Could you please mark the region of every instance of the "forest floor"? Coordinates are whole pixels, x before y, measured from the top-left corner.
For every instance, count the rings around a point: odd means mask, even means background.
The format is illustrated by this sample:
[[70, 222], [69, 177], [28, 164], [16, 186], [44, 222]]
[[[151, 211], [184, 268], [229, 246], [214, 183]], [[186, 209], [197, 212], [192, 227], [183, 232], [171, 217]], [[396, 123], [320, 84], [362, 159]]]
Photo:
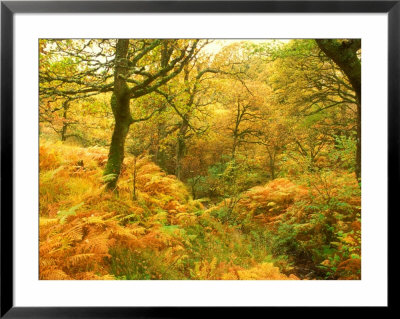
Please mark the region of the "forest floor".
[[[193, 200], [186, 186], [174, 176], [165, 173], [147, 157], [138, 157], [135, 169], [133, 157], [126, 156], [116, 193], [105, 191], [103, 172], [107, 159], [107, 149], [98, 147], [84, 148], [40, 140], [40, 219], [40, 279], [190, 279], [195, 280], [276, 279], [281, 280], [304, 279], [359, 279], [361, 263], [360, 254], [360, 203], [358, 185], [354, 177], [343, 173], [337, 174], [330, 180], [329, 193], [334, 202], [327, 202], [322, 193], [303, 183], [294, 182], [286, 178], [279, 178], [242, 193], [234, 208], [229, 206], [229, 199], [207, 207], [199, 200]], [[136, 168], [136, 199], [133, 199], [133, 172]]]

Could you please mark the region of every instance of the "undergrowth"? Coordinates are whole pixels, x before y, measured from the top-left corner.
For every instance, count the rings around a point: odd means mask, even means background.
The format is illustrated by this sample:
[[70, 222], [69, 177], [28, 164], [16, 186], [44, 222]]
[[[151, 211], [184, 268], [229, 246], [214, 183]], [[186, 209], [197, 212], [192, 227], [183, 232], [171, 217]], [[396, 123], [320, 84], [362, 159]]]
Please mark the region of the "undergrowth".
[[[99, 147], [84, 148], [40, 141], [40, 248], [40, 279], [54, 280], [65, 279], [92, 279], [99, 280], [122, 279], [186, 279], [201, 280], [274, 279], [281, 280], [305, 278], [332, 279], [360, 279], [360, 208], [358, 187], [353, 176], [344, 174], [340, 177], [327, 173], [318, 177], [310, 176], [296, 183], [285, 179], [277, 179], [263, 186], [259, 186], [242, 193], [234, 207], [226, 200], [206, 210], [201, 200], [193, 200], [184, 184], [174, 177], [165, 173], [146, 156], [125, 158], [122, 171], [116, 192], [106, 191], [102, 174], [107, 158], [107, 150]], [[132, 192], [134, 182], [137, 194], [133, 197]], [[136, 180], [132, 178], [136, 169]]]

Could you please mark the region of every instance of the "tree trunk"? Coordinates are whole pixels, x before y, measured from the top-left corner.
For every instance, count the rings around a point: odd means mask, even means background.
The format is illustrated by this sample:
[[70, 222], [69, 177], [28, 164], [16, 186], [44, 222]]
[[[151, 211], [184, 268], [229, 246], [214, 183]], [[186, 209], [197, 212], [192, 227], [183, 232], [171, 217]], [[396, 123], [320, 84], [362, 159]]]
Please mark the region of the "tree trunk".
[[115, 124], [109, 151], [108, 161], [105, 170], [104, 175], [110, 175], [107, 179], [107, 190], [115, 190], [120, 173], [124, 157], [124, 150], [125, 140], [132, 122], [129, 105], [130, 99], [129, 89], [125, 79], [128, 73], [127, 58], [129, 40], [125, 39], [119, 39], [116, 46], [115, 66], [114, 77], [114, 90], [111, 99], [111, 106], [115, 120]]
[[233, 134], [233, 141], [231, 153], [231, 160], [235, 160], [237, 147], [238, 145], [238, 135], [236, 131], [236, 129]]
[[270, 157], [269, 166], [270, 166], [271, 180], [274, 180], [275, 178], [275, 164], [273, 158]]
[[68, 101], [64, 101], [63, 104], [63, 124], [61, 132], [61, 141], [66, 141], [66, 135], [68, 126], [67, 119], [67, 114], [69, 106], [69, 105]]
[[194, 201], [196, 198], [196, 186], [199, 179], [199, 176], [198, 178], [194, 177], [192, 179], [191, 187], [192, 197]]
[[186, 145], [185, 137], [188, 127], [188, 123], [189, 122], [186, 121], [182, 122], [182, 123], [178, 133], [176, 151], [176, 161], [175, 174], [178, 179], [181, 180], [182, 170], [182, 159], [185, 153]]
[[356, 167], [355, 172], [358, 180], [361, 181], [361, 63], [357, 55], [357, 51], [361, 48], [361, 40], [354, 39], [349, 41], [325, 40], [320, 39], [316, 41], [320, 49], [331, 59], [336, 63], [345, 74], [349, 80], [349, 81], [355, 92], [357, 101], [357, 139], [356, 162]]
[[268, 154], [269, 159], [268, 166], [270, 170], [271, 178], [271, 180], [274, 180], [275, 178], [275, 159], [276, 157], [275, 150], [273, 151], [270, 150], [267, 145], [266, 150]]
[[357, 108], [357, 139], [356, 148], [357, 146], [356, 153], [356, 171], [355, 171], [357, 178], [360, 183], [361, 179], [361, 103], [358, 103]]
[[105, 175], [114, 175], [108, 178], [107, 185], [107, 189], [114, 190], [120, 173], [122, 164], [124, 157], [124, 146], [126, 137], [129, 130], [129, 124], [123, 123], [116, 120], [109, 153], [108, 160], [104, 174]]
[[179, 135], [178, 134], [176, 153], [176, 161], [175, 174], [178, 179], [181, 180], [182, 163], [181, 162], [183, 157], [185, 145], [185, 141], [183, 136]]
[[231, 159], [234, 160], [236, 155], [236, 150], [238, 145], [239, 133], [239, 127], [240, 125], [242, 112], [240, 108], [240, 104], [238, 100], [237, 103], [237, 110], [235, 122], [235, 126], [233, 130], [233, 142], [231, 155]]

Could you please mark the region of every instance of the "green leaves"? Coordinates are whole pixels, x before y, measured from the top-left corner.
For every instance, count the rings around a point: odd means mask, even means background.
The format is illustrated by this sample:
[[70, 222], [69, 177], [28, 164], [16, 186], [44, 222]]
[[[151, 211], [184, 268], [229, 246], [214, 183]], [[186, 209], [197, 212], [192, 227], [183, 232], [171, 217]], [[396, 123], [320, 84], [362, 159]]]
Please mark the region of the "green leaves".
[[67, 210], [59, 211], [57, 214], [58, 217], [61, 224], [64, 224], [69, 216], [76, 216], [76, 210], [80, 208], [84, 203], [83, 202], [79, 204], [74, 206]]

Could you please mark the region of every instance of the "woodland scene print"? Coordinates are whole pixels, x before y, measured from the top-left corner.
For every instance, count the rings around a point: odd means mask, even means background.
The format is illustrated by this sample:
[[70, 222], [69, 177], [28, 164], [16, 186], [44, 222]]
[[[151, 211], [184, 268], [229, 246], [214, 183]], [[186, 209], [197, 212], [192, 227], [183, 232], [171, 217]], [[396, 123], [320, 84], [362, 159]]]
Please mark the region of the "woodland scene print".
[[39, 39], [39, 280], [361, 280], [361, 39], [234, 40], [180, 39]]

